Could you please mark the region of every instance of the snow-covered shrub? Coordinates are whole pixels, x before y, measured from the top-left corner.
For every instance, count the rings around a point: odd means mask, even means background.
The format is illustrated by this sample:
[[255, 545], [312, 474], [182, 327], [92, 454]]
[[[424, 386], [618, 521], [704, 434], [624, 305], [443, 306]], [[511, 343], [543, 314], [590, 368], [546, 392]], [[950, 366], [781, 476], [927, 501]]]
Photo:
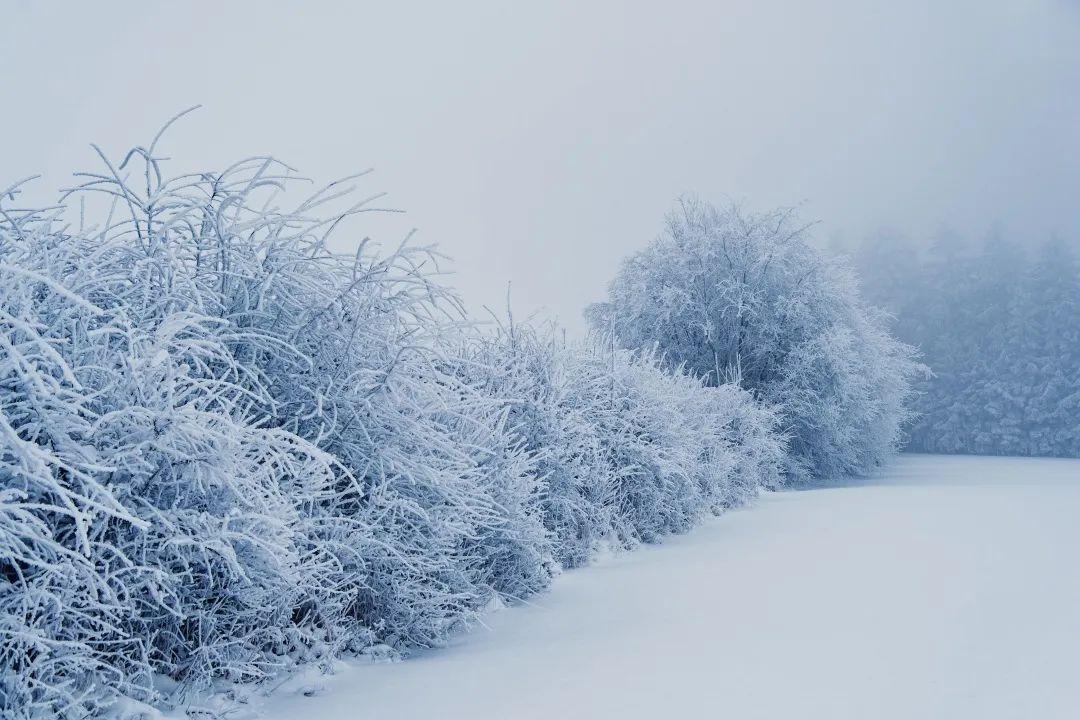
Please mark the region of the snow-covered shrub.
[[745, 214], [735, 207], [722, 210], [689, 199], [669, 215], [666, 230], [651, 246], [627, 259], [609, 287], [609, 300], [591, 307], [587, 313], [596, 331], [611, 333], [624, 348], [657, 348], [671, 368], [683, 365], [714, 385], [733, 380], [781, 411], [783, 425], [791, 440], [791, 476], [824, 478], [863, 473], [895, 451], [899, 440], [912, 380], [920, 369], [912, 349], [890, 337], [878, 312], [860, 300], [853, 275], [846, 268], [823, 257], [808, 244], [790, 213], [780, 211], [758, 215]]
[[[149, 526], [118, 501], [109, 485], [107, 459], [100, 458], [92, 442], [93, 398], [78, 376], [75, 346], [120, 330], [103, 311], [52, 277], [68, 260], [46, 214], [0, 206], [0, 380], [0, 715], [95, 708], [104, 698], [101, 683], [128, 692], [147, 680], [144, 640], [123, 634], [122, 627], [131, 617], [129, 584], [143, 581], [146, 573], [108, 541], [110, 528], [128, 526], [144, 532]], [[14, 187], [3, 193], [3, 200], [17, 197]]]
[[640, 541], [654, 542], [666, 534], [687, 529], [704, 503], [694, 476], [698, 459], [696, 451], [707, 446], [708, 438], [694, 436], [679, 414], [687, 392], [702, 389], [689, 378], [667, 374], [656, 365], [651, 357], [634, 357], [624, 351], [605, 356], [597, 351], [593, 359], [603, 376], [590, 378], [591, 392], [589, 418], [594, 424], [609, 477], [608, 490], [616, 539], [628, 547]]
[[472, 400], [473, 412], [447, 417], [464, 447], [471, 448], [477, 462], [476, 487], [484, 492], [478, 499], [481, 512], [474, 536], [464, 543], [462, 550], [472, 576], [479, 585], [509, 599], [524, 598], [546, 588], [553, 566], [551, 543], [536, 498], [543, 488], [542, 461], [550, 448], [534, 444], [526, 412], [535, 391], [534, 380], [518, 353], [504, 352], [498, 338], [476, 335], [463, 342], [447, 366], [461, 381], [460, 394]]
[[523, 598], [545, 588], [554, 570], [584, 564], [604, 544], [632, 545], [688, 529], [701, 515], [738, 504], [775, 483], [784, 448], [774, 411], [734, 384], [712, 385], [650, 352], [618, 349], [605, 338], [569, 344], [550, 333], [515, 325], [490, 334], [467, 330], [456, 298], [439, 284], [436, 253], [405, 245], [380, 258], [363, 242], [353, 256], [328, 250], [327, 236], [369, 202], [331, 209], [351, 192], [339, 182], [291, 203], [291, 170], [269, 158], [246, 159], [219, 172], [167, 178], [154, 142], [94, 175], [49, 211], [16, 210], [14, 188], [0, 196], [0, 672], [0, 711], [16, 718], [56, 712], [74, 717], [102, 710], [119, 694], [152, 701], [155, 675], [177, 682], [177, 697], [218, 680], [256, 681], [283, 666], [340, 650], [439, 644], [494, 597]]
[[[595, 429], [609, 477], [607, 501], [611, 504], [614, 536], [626, 547], [641, 541], [652, 543], [664, 535], [687, 530], [705, 513], [740, 504], [764, 487], [775, 485], [784, 446], [775, 429], [775, 418], [769, 409], [756, 404], [748, 392], [725, 385], [713, 389], [680, 368], [668, 369], [655, 353], [604, 348], [605, 342], [592, 345], [588, 357], [593, 365], [590, 381], [579, 389], [590, 396], [587, 415]], [[744, 476], [735, 481], [730, 475], [738, 467]], [[735, 437], [741, 433], [745, 446], [736, 445]]]
[[323, 246], [327, 222], [305, 214], [337, 192], [333, 187], [283, 214], [257, 194], [280, 187], [272, 160], [242, 162], [221, 173], [164, 180], [151, 147], [128, 156], [145, 162], [145, 185], [126, 182], [111, 167], [80, 190], [115, 197], [124, 213], [106, 211], [101, 226], [73, 231], [41, 213], [6, 212], [2, 239], [4, 363], [3, 546], [11, 551], [3, 573], [4, 660], [19, 673], [4, 676], [4, 707], [88, 710], [107, 699], [109, 689], [148, 696], [151, 671], [197, 686], [219, 676], [248, 680], [315, 643], [434, 642], [485, 598], [460, 550], [485, 519], [486, 494], [477, 479], [487, 472], [455, 422], [474, 410], [452, 382], [440, 382], [432, 368], [423, 328], [436, 325], [437, 290], [408, 250], [382, 261], [332, 255]]
[[309, 508], [328, 494], [337, 470], [332, 458], [298, 437], [276, 428], [261, 427], [232, 409], [244, 399], [229, 383], [191, 376], [190, 367], [200, 360], [228, 364], [228, 356], [207, 357], [206, 348], [213, 345], [199, 326], [176, 324], [158, 330], [145, 347], [113, 348], [135, 359], [114, 387], [136, 402], [102, 414], [93, 427], [96, 448], [112, 467], [111, 480], [118, 499], [150, 525], [150, 531], [118, 532], [114, 542], [154, 571], [151, 581], [131, 589], [136, 612], [128, 631], [134, 637], [150, 638], [151, 661], [155, 670], [197, 686], [219, 676], [240, 680], [259, 679], [278, 663], [273, 655], [297, 649], [295, 610], [325, 595], [320, 582], [329, 561], [316, 555], [308, 539]]
[[329, 493], [330, 482], [339, 472], [332, 458], [297, 436], [263, 424], [257, 410], [268, 401], [236, 380], [250, 372], [237, 362], [231, 347], [244, 332], [163, 298], [177, 274], [166, 248], [131, 244], [126, 232], [70, 233], [45, 214], [8, 214], [0, 227], [4, 274], [2, 306], [5, 335], [3, 413], [5, 433], [3, 470], [5, 570], [0, 599], [4, 609], [4, 658], [18, 672], [4, 675], [3, 705], [28, 713], [36, 707], [73, 714], [108, 702], [111, 689], [148, 698], [152, 671], [199, 685], [220, 674], [246, 680], [261, 675], [275, 653], [296, 647], [294, 609], [325, 593], [316, 576], [330, 561], [315, 559], [308, 537], [309, 507]]
[[631, 547], [640, 541], [653, 542], [670, 533], [686, 531], [704, 514], [739, 504], [776, 481], [785, 445], [775, 429], [776, 414], [755, 402], [748, 392], [734, 386], [709, 387], [683, 371], [669, 372], [655, 355], [612, 348], [596, 339], [580, 343], [563, 343], [553, 331], [513, 325], [495, 334], [474, 338], [470, 345], [472, 366], [487, 371], [486, 382], [502, 389], [495, 393], [509, 404], [507, 427], [533, 458], [540, 483], [531, 495], [551, 540], [551, 552], [564, 568], [583, 565], [603, 543]]

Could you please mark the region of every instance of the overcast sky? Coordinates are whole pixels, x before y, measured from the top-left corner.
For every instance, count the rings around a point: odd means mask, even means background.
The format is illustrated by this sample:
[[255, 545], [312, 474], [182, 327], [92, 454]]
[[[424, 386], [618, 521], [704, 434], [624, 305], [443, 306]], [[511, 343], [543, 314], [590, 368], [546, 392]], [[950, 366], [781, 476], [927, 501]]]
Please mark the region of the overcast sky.
[[711, 200], [737, 199], [754, 208], [799, 204], [807, 220], [821, 220], [818, 235], [857, 238], [880, 226], [922, 236], [944, 225], [979, 234], [992, 225], [1034, 242], [1054, 232], [1076, 238], [1080, 227], [1080, 4], [1074, 0], [701, 2], [285, 3], [35, 3], [0, 0], [0, 166], [6, 181], [42, 172], [41, 191], [68, 184], [71, 171], [94, 164], [89, 141], [114, 154], [149, 139], [167, 117], [194, 103], [205, 107], [172, 130], [164, 149], [186, 168], [219, 168], [244, 155], [272, 153], [316, 178], [329, 179], [368, 167], [377, 169], [365, 182], [408, 213], [365, 228], [389, 245], [412, 227], [455, 259], [456, 284], [471, 306], [502, 303], [510, 280], [518, 313], [543, 307], [577, 330], [583, 305], [600, 297], [620, 258], [653, 239], [673, 198], [689, 191]]

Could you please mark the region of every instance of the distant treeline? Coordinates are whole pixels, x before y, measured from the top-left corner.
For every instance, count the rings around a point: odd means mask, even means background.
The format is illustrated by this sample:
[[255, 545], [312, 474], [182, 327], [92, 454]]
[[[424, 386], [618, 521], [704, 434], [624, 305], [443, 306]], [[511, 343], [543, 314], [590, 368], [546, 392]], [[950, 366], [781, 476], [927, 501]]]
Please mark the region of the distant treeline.
[[1053, 240], [1031, 249], [999, 235], [980, 243], [967, 243], [954, 234], [943, 234], [928, 247], [920, 251], [898, 238], [881, 237], [865, 243], [854, 255], [863, 279], [863, 295], [895, 315], [892, 327], [898, 338], [919, 348], [934, 376], [920, 382], [915, 408], [919, 416], [910, 427], [907, 448], [911, 451], [1080, 457], [1080, 276], [1075, 255], [1063, 241]]

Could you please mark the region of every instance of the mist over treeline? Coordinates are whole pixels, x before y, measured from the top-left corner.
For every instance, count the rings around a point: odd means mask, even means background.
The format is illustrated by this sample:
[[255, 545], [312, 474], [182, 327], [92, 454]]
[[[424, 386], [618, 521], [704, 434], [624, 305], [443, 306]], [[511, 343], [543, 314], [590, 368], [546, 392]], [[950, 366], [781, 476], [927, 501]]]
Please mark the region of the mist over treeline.
[[1080, 319], [1080, 272], [1075, 241], [1053, 236], [1041, 241], [998, 229], [982, 235], [967, 235], [945, 229], [923, 240], [882, 232], [868, 237], [848, 251], [861, 279], [861, 292], [867, 300], [892, 314], [891, 327], [897, 338], [918, 348], [933, 374], [917, 383], [916, 417], [908, 429], [907, 449], [911, 451], [1007, 455], [1080, 456]]

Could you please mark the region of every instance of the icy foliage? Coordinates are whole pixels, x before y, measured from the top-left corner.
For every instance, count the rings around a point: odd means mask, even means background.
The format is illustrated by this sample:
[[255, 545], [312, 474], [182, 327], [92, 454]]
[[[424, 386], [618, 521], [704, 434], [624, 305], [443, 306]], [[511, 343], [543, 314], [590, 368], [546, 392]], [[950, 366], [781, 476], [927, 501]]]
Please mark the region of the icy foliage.
[[734, 207], [718, 209], [696, 200], [685, 200], [669, 215], [665, 231], [651, 246], [627, 259], [610, 285], [608, 301], [591, 307], [587, 314], [597, 332], [609, 332], [626, 348], [656, 348], [670, 366], [684, 365], [714, 385], [733, 380], [779, 410], [784, 428], [791, 438], [791, 476], [825, 478], [864, 473], [896, 451], [912, 381], [919, 370], [911, 348], [893, 339], [885, 330], [882, 316], [859, 299], [853, 275], [844, 267], [825, 259], [805, 242], [804, 232], [789, 212], [777, 211], [760, 215], [747, 214]]
[[[51, 712], [76, 717], [100, 711], [121, 695], [149, 702], [175, 701], [218, 680], [257, 681], [292, 663], [334, 652], [437, 644], [495, 598], [522, 598], [543, 589], [557, 568], [581, 565], [603, 544], [632, 545], [688, 529], [701, 515], [738, 504], [776, 482], [785, 451], [774, 411], [731, 383], [713, 387], [650, 354], [612, 348], [604, 339], [571, 345], [522, 326], [486, 334], [464, 329], [457, 301], [439, 283], [434, 253], [406, 245], [380, 258], [362, 243], [354, 256], [329, 252], [326, 236], [370, 201], [351, 205], [348, 183], [336, 183], [290, 205], [292, 171], [270, 158], [250, 158], [219, 172], [167, 178], [154, 142], [91, 174], [54, 209], [19, 210], [15, 186], [0, 201], [0, 712], [16, 718]], [[153, 689], [176, 688], [168, 700]]]

